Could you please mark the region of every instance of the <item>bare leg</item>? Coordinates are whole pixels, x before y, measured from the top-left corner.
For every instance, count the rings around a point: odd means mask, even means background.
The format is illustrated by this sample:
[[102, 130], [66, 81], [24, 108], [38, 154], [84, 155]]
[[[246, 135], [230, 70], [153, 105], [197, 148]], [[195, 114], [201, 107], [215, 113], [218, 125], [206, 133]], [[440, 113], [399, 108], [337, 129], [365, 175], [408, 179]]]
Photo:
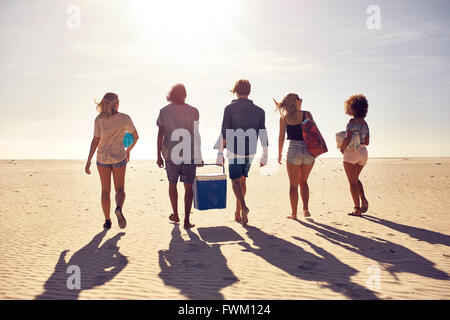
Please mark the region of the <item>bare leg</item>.
[[116, 195], [115, 194], [116, 205], [121, 208], [122, 208], [125, 200], [125, 193], [124, 189], [125, 179], [126, 166], [122, 166], [124, 167], [117, 168], [113, 168], [112, 170], [113, 176]]
[[177, 222], [179, 221], [178, 208], [178, 200], [177, 183], [170, 183], [169, 181], [169, 196], [173, 212], [173, 219], [170, 220]]
[[185, 183], [184, 182], [185, 194], [184, 200], [185, 204], [185, 211], [184, 228], [186, 229], [194, 227], [196, 225], [191, 224], [190, 221], [190, 212], [192, 207], [193, 195], [193, 184]]
[[110, 219], [110, 202], [111, 180], [111, 169], [112, 168], [108, 167], [97, 166], [101, 181], [101, 190], [102, 188], [101, 196], [101, 201], [102, 209], [105, 217], [105, 221]]
[[[364, 213], [368, 211], [368, 202], [365, 196], [364, 188], [362, 182], [358, 179], [359, 194], [361, 201], [361, 208], [363, 213]], [[358, 165], [358, 170], [359, 170], [358, 174], [358, 178], [364, 166], [362, 166]]]
[[350, 190], [354, 204], [355, 211], [353, 212], [356, 216], [361, 214], [360, 201], [360, 191], [358, 181], [359, 174], [361, 171], [359, 167], [361, 167], [359, 165], [355, 164], [354, 165], [346, 162], [343, 162], [345, 171], [347, 175], [350, 186]]
[[366, 199], [365, 197], [364, 190], [362, 182], [358, 179], [359, 195], [361, 199], [361, 200], [365, 200]]
[[289, 193], [291, 208], [291, 215], [286, 218], [294, 219], [297, 219], [298, 195], [299, 175], [301, 166], [292, 164], [290, 163], [286, 163], [289, 180], [290, 184]]
[[116, 206], [115, 213], [117, 217], [119, 225], [122, 229], [126, 227], [126, 220], [123, 214], [122, 209], [125, 199], [125, 193], [124, 189], [125, 179], [126, 165], [118, 168], [112, 168], [112, 171], [114, 180], [115, 192], [116, 192], [115, 196]]
[[[236, 199], [236, 206], [235, 217], [235, 221], [240, 222], [241, 222], [241, 211], [242, 209], [239, 200]], [[246, 194], [246, 178], [244, 175], [240, 180], [243, 192], [244, 198]]]
[[246, 225], [248, 221], [247, 217], [249, 210], [247, 206], [246, 206], [244, 194], [243, 189], [241, 182], [241, 178], [237, 179], [233, 179], [232, 181], [232, 185], [234, 193], [236, 197], [237, 201], [239, 201], [242, 209], [242, 225]]
[[303, 205], [303, 210], [305, 218], [310, 216], [309, 207], [309, 187], [307, 181], [309, 177], [311, 171], [314, 165], [314, 162], [313, 164], [305, 165], [305, 164], [301, 166], [300, 174], [299, 178], [300, 184], [300, 188]]

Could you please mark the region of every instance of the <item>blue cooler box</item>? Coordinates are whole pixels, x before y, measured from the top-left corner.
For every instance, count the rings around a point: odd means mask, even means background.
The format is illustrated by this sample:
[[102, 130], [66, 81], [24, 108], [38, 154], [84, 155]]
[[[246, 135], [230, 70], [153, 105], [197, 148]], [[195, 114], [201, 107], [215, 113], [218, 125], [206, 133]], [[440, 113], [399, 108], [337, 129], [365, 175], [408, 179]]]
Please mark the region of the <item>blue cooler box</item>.
[[211, 174], [197, 174], [194, 183], [194, 208], [198, 210], [218, 209], [222, 209], [226, 208], [226, 200], [227, 182], [227, 178], [224, 172], [223, 173]]

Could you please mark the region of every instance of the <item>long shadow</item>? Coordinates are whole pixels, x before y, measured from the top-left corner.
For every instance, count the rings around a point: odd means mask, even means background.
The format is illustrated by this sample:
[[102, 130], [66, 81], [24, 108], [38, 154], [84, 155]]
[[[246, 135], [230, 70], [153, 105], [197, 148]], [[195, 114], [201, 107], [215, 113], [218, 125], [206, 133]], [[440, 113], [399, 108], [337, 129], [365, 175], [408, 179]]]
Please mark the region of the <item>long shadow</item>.
[[[119, 252], [118, 242], [125, 233], [119, 233], [113, 237], [104, 242], [100, 248], [99, 246], [108, 231], [104, 230], [96, 235], [88, 244], [73, 254], [67, 263], [65, 258], [68, 250], [62, 251], [53, 273], [46, 282], [44, 286], [45, 291], [41, 294], [35, 297], [35, 299], [69, 299], [73, 300], [77, 299], [82, 291], [91, 289], [95, 287], [103, 285], [112, 279], [125, 268], [128, 263], [128, 259]], [[68, 266], [78, 266], [80, 271], [80, 289], [69, 289], [67, 284], [68, 280], [74, 273], [68, 271]]]
[[222, 226], [217, 227], [199, 228], [197, 230], [199, 234], [203, 240], [209, 243], [223, 242], [244, 241], [244, 240], [237, 232], [232, 229], [228, 227]]
[[215, 300], [224, 299], [223, 295], [220, 293], [221, 289], [231, 285], [239, 280], [228, 267], [225, 258], [222, 253], [218, 244], [209, 245], [200, 239], [199, 236], [190, 230], [186, 230], [190, 239], [186, 241], [182, 238], [178, 223], [174, 225], [172, 232], [172, 238], [169, 245], [169, 250], [159, 250], [159, 262], [161, 270], [159, 277], [163, 280], [164, 284], [179, 289], [184, 296], [190, 299]]
[[247, 226], [247, 234], [257, 248], [252, 248], [248, 243], [242, 242], [241, 245], [245, 247], [246, 251], [250, 252], [262, 258], [274, 266], [293, 276], [303, 280], [319, 282], [321, 286], [342, 294], [351, 299], [379, 299], [372, 291], [351, 281], [351, 276], [355, 275], [359, 271], [343, 263], [331, 254], [307, 240], [296, 237], [293, 238], [306, 244], [314, 250], [318, 255], [313, 254], [294, 244], [283, 239], [270, 235], [255, 227]]
[[431, 278], [442, 280], [449, 280], [449, 275], [445, 272], [436, 268], [434, 263], [430, 261], [409, 249], [401, 245], [377, 237], [369, 238], [310, 220], [314, 224], [309, 224], [301, 221], [297, 221], [304, 226], [312, 229], [318, 232], [318, 234], [332, 243], [340, 246], [348, 250], [375, 261], [384, 266], [387, 271], [398, 280], [397, 274], [404, 272], [411, 273]]
[[415, 227], [410, 226], [397, 223], [391, 221], [368, 215], [364, 215], [363, 217], [372, 222], [380, 224], [392, 229], [403, 233], [408, 234], [413, 238], [432, 244], [442, 244], [450, 247], [450, 236], [448, 235], [432, 231]]

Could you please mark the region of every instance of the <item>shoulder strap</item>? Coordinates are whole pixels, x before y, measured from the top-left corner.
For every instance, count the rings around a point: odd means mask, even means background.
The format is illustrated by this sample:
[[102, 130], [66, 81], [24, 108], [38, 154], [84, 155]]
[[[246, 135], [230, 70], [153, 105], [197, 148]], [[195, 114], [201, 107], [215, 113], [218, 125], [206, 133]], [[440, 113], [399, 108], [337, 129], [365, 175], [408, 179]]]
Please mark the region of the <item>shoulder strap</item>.
[[301, 122], [303, 122], [308, 118], [310, 120], [311, 120], [309, 116], [308, 111], [303, 111], [303, 121]]

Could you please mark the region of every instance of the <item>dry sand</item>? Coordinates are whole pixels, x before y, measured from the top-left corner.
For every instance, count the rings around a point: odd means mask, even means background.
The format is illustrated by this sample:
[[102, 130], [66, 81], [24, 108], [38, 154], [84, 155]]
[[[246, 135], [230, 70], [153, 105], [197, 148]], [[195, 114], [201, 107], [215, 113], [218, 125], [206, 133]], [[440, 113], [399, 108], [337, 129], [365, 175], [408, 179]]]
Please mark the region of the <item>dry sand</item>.
[[[192, 221], [197, 226], [188, 232], [168, 220], [170, 209], [165, 171], [157, 168], [153, 161], [133, 161], [129, 163], [126, 180], [127, 199], [123, 210], [129, 224], [125, 230], [119, 229], [114, 215], [112, 230], [102, 231], [103, 217], [100, 205], [100, 184], [97, 171], [89, 176], [84, 174], [84, 161], [0, 161], [0, 299], [9, 299], [275, 299], [450, 299], [450, 223], [448, 219], [450, 211], [450, 158], [432, 159], [370, 159], [361, 176], [370, 205], [366, 218], [349, 217], [346, 213], [353, 207], [347, 181], [339, 159], [318, 159], [310, 177], [310, 208], [312, 219], [286, 220], [289, 211], [288, 182], [285, 167], [265, 169], [264, 176], [254, 164], [248, 182], [249, 227], [245, 228], [233, 221], [235, 200], [228, 182], [228, 208], [224, 210], [202, 211], [193, 210]], [[66, 284], [71, 264], [79, 266], [81, 273], [81, 290], [68, 290]]]

